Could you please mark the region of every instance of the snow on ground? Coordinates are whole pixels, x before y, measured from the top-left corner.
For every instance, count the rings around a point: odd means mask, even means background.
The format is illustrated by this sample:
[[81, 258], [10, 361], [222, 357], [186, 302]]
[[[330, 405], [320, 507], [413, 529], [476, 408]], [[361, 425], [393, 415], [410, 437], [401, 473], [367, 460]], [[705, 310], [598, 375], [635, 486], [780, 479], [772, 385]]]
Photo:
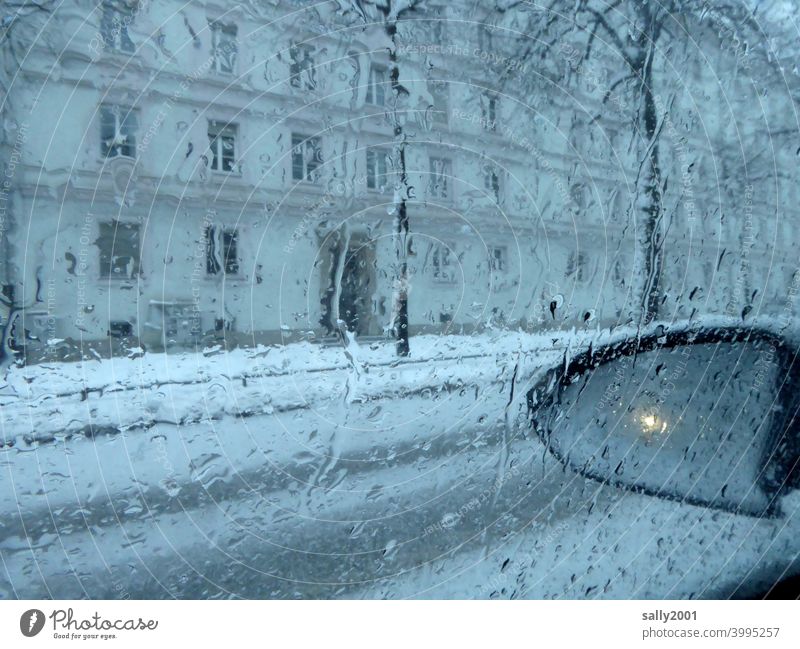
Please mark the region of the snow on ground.
[[[137, 595], [231, 596], [355, 595], [403, 597], [456, 596], [624, 596], [633, 589], [643, 598], [670, 590], [675, 597], [695, 592], [697, 579], [666, 569], [661, 583], [642, 586], [630, 581], [648, 560], [704, 561], [701, 573], [722, 570], [720, 581], [740, 579], [763, 556], [791, 560], [789, 543], [770, 544], [778, 531], [774, 522], [745, 519], [736, 530], [724, 528], [729, 517], [695, 508], [673, 520], [669, 516], [685, 507], [652, 499], [640, 521], [641, 499], [618, 510], [619, 489], [602, 501], [553, 460], [532, 479], [522, 467], [543, 462], [540, 444], [517, 425], [524, 414], [524, 389], [570, 352], [631, 336], [630, 328], [610, 332], [514, 333], [414, 338], [413, 357], [398, 360], [391, 343], [359, 347], [355, 366], [340, 348], [305, 344], [210, 354], [159, 355], [11, 369], [2, 390], [0, 422], [6, 445], [0, 457], [6, 487], [0, 495], [0, 554], [8, 581], [0, 589], [8, 595], [44, 596], [43, 583], [57, 596], [83, 596], [76, 570], [96, 597], [109, 582], [106, 562]], [[71, 435], [88, 425], [120, 431], [109, 435]], [[723, 554], [708, 560], [704, 544], [710, 537]], [[206, 582], [210, 567], [227, 564], [226, 573]], [[727, 565], [737, 543], [745, 543], [740, 562]], [[345, 548], [349, 559], [327, 556], [333, 548]], [[659, 542], [652, 535], [674, 527], [675, 533]], [[122, 573], [137, 563], [138, 578]], [[594, 504], [594, 519], [580, 509]], [[497, 527], [493, 540], [481, 530]], [[587, 575], [572, 573], [582, 565]]]
[[349, 402], [384, 396], [398, 396], [425, 389], [436, 390], [460, 384], [473, 384], [494, 377], [498, 366], [517, 354], [530, 355], [563, 347], [563, 334], [535, 335], [516, 333], [475, 336], [422, 336], [415, 338], [412, 357], [398, 360], [392, 341], [360, 348], [357, 365], [347, 357], [340, 346], [324, 346], [307, 343], [233, 350], [225, 353], [146, 354], [138, 358], [118, 358], [55, 364], [51, 363], [11, 368], [0, 388], [0, 425], [5, 442], [21, 436], [44, 439], [81, 432], [89, 433], [144, 427], [157, 423], [184, 423], [214, 419], [226, 414], [243, 415], [308, 408], [331, 399], [344, 398]]
[[[208, 485], [267, 468], [282, 487], [300, 475], [311, 483], [326, 483], [348, 462], [376, 462], [454, 436], [453, 444], [469, 444], [472, 435], [504, 421], [515, 374], [517, 412], [524, 401], [524, 387], [537, 370], [557, 364], [563, 352], [555, 349], [552, 338], [507, 334], [497, 337], [430, 339], [428, 348], [417, 338], [414, 358], [396, 359], [392, 343], [360, 350], [358, 369], [348, 366], [341, 349], [306, 346], [235, 351], [226, 356], [181, 355], [68, 364], [16, 368], [8, 376], [17, 393], [0, 408], [0, 422], [7, 447], [2, 459], [12, 488], [0, 491], [0, 512], [28, 511], [33, 520], [44, 510], [70, 506], [149, 489], [169, 494], [193, 484]], [[58, 397], [46, 394], [51, 371], [62, 391]], [[327, 455], [329, 466], [317, 468], [319, 475], [306, 475], [306, 470]], [[84, 395], [75, 389], [87, 385], [94, 391]], [[86, 380], [70, 384], [85, 372]]]
[[[184, 423], [212, 420], [226, 414], [238, 416], [309, 408], [341, 398], [347, 403], [381, 397], [396, 398], [419, 391], [449, 389], [459, 385], [484, 384], [494, 379], [499, 368], [521, 363], [518, 379], [525, 381], [525, 370], [553, 363], [552, 352], [579, 351], [591, 342], [596, 346], [636, 335], [629, 326], [610, 330], [555, 331], [534, 334], [519, 332], [493, 332], [477, 335], [415, 336], [410, 358], [397, 358], [393, 341], [358, 347], [355, 356], [350, 348], [303, 343], [220, 352], [215, 350], [194, 353], [164, 354], [147, 353], [139, 357], [89, 360], [73, 363], [46, 363], [9, 369], [0, 383], [0, 442], [8, 443], [21, 438], [43, 440], [78, 433], [94, 434], [150, 426], [156, 423]], [[743, 324], [739, 321], [715, 316], [702, 321], [708, 326]], [[685, 328], [689, 323], [671, 323], [671, 329]], [[648, 332], [662, 325], [653, 324]]]
[[[591, 340], [595, 344], [627, 338], [632, 331], [622, 329], [611, 332], [576, 332], [539, 334], [503, 333], [476, 336], [416, 337], [411, 358], [397, 359], [392, 342], [360, 348], [358, 366], [351, 365], [340, 348], [306, 344], [234, 350], [226, 354], [151, 354], [135, 359], [117, 359], [13, 368], [6, 376], [0, 411], [0, 438], [7, 452], [1, 459], [8, 468], [12, 488], [0, 492], [1, 511], [39, 509], [43, 490], [50, 495], [49, 507], [105, 490], [110, 494], [126, 492], [132, 484], [156, 485], [169, 491], [209, 473], [210, 458], [220, 458], [224, 471], [247, 473], [267, 463], [274, 467], [300, 466], [323, 453], [338, 459], [369, 454], [371, 459], [389, 456], [405, 446], [432, 443], [455, 432], [468, 444], [471, 432], [502, 423], [508, 429], [525, 410], [525, 393], [545, 368], [560, 364], [568, 348], [577, 353]], [[239, 427], [214, 424], [230, 417], [249, 419], [260, 416], [270, 419]]]
[[800, 500], [795, 492], [784, 499], [787, 517], [779, 519], [756, 519], [678, 503], [602, 487], [602, 494], [585, 500], [559, 518], [531, 524], [486, 547], [451, 554], [417, 566], [390, 580], [381, 580], [348, 594], [348, 597], [371, 599], [423, 598], [428, 599], [492, 598], [579, 599], [649, 599], [728, 598], [738, 593], [747, 597], [765, 591], [783, 576], [787, 567], [798, 561], [797, 536], [800, 525]]

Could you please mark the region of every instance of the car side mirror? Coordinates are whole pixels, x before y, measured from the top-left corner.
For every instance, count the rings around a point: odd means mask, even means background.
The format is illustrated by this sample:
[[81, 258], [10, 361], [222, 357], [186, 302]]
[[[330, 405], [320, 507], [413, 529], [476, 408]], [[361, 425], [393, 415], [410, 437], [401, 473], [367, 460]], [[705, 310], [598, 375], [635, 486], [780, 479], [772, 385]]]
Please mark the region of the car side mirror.
[[534, 429], [551, 453], [564, 465], [589, 478], [637, 492], [753, 516], [778, 516], [780, 496], [798, 485], [800, 447], [795, 420], [800, 385], [793, 364], [793, 355], [781, 338], [762, 331], [723, 328], [665, 333], [588, 350], [552, 371], [526, 395]]

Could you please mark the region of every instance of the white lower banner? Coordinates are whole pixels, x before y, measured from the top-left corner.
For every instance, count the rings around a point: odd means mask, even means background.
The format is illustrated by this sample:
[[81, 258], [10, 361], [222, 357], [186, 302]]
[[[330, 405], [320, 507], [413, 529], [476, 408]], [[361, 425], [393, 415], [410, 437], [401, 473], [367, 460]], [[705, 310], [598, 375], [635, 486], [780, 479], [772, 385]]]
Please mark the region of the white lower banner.
[[503, 602], [411, 601], [237, 601], [80, 601], [66, 602], [32, 601], [0, 602], [0, 646], [66, 646], [108, 643], [115, 647], [196, 646], [364, 647], [375, 648], [446, 647], [614, 647], [678, 644], [709, 646], [800, 647], [800, 607], [796, 601], [620, 601], [525, 601]]

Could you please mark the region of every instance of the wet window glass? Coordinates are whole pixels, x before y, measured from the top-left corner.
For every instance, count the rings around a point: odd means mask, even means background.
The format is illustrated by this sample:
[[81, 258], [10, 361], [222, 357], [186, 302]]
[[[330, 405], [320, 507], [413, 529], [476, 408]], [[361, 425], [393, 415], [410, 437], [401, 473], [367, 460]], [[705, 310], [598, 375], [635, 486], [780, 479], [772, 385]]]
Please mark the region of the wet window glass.
[[219, 3], [135, 0], [13, 2], [0, 17], [0, 598], [268, 598], [667, 599], [757, 597], [785, 594], [800, 571], [800, 376], [796, 356], [800, 343], [798, 6], [777, 0], [568, 2], [364, 0]]

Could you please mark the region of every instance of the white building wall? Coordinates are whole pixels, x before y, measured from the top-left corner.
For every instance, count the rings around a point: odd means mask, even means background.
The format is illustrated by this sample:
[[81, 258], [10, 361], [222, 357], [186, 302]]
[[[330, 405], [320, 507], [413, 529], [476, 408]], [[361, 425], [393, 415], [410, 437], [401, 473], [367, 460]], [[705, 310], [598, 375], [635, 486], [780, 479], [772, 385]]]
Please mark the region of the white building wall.
[[[396, 148], [391, 113], [365, 103], [369, 62], [389, 67], [383, 29], [360, 29], [332, 20], [328, 33], [314, 32], [314, 19], [265, 22], [243, 11], [213, 3], [144, 3], [130, 27], [135, 54], [112, 52], [99, 39], [99, 11], [84, 25], [85, 2], [60, 8], [63, 19], [25, 62], [24, 82], [15, 85], [16, 109], [33, 127], [23, 149], [15, 226], [8, 232], [16, 297], [32, 316], [47, 315], [52, 322], [46, 338], [91, 342], [108, 338], [112, 320], [130, 322], [133, 335], [152, 348], [188, 340], [165, 332], [168, 310], [184, 329], [198, 327], [210, 340], [225, 339], [236, 345], [322, 338], [330, 334], [325, 302], [331, 275], [331, 232], [372, 243], [365, 258], [366, 297], [371, 315], [365, 335], [384, 335], [391, 321], [395, 260], [393, 194], [366, 188], [366, 147]], [[496, 129], [481, 124], [480, 88], [492, 86], [491, 67], [476, 66], [467, 56], [421, 53], [405, 52], [400, 80], [412, 93], [401, 108], [415, 109], [405, 121], [411, 235], [409, 318], [412, 334], [494, 327], [598, 326], [621, 318], [632, 282], [634, 237], [626, 216], [636, 169], [624, 129], [607, 110], [594, 126], [589, 118], [599, 106], [597, 92], [584, 83], [537, 97], [537, 106], [525, 106], [524, 93], [501, 95]], [[679, 128], [689, 133], [698, 216], [691, 229], [677, 220], [668, 230], [665, 316], [689, 317], [694, 309], [720, 312], [728, 302], [740, 242], [735, 218], [719, 219], [720, 210], [737, 210], [737, 193], [727, 206], [708, 192], [718, 187], [713, 140], [729, 138], [730, 125], [703, 110], [705, 125]], [[139, 276], [125, 280], [101, 278], [98, 240], [101, 224], [114, 220], [139, 226], [141, 258]], [[136, 159], [102, 159], [99, 115], [104, 104], [137, 111]], [[761, 261], [773, 242], [789, 241], [790, 216], [775, 225], [776, 197], [760, 185], [752, 196], [757, 233], [751, 259]], [[237, 230], [238, 273], [206, 275], [203, 231], [208, 226]], [[315, 183], [292, 180], [292, 132], [322, 138], [321, 179]], [[208, 164], [208, 120], [237, 126], [235, 172], [211, 171]], [[238, 54], [234, 75], [213, 70], [210, 19], [237, 26]], [[315, 67], [301, 76], [301, 89], [288, 84], [291, 42], [313, 46]], [[430, 157], [448, 158], [453, 166], [446, 199], [431, 194]], [[431, 119], [428, 79], [448, 80], [445, 119]], [[793, 270], [785, 251], [779, 252], [765, 294], [779, 294]], [[433, 258], [437, 245], [449, 246], [453, 280], [435, 278]], [[482, 171], [488, 161], [500, 170], [500, 201], [486, 191]], [[688, 94], [674, 114], [697, 115], [698, 94]], [[664, 158], [673, 178], [680, 178], [680, 159], [665, 145]], [[489, 259], [493, 247], [506, 251], [502, 270], [491, 270]], [[469, 50], [470, 26], [453, 23]], [[788, 182], [776, 202], [784, 208], [783, 192], [796, 192], [796, 182]]]

